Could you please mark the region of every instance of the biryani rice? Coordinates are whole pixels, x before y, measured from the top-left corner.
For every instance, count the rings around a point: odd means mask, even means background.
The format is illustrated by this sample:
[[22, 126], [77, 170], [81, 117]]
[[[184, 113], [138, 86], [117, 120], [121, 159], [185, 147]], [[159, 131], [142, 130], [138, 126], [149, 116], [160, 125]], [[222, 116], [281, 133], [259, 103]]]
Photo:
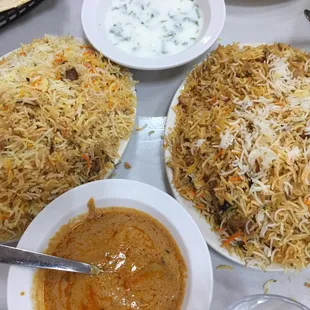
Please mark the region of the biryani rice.
[[310, 134], [310, 55], [284, 44], [262, 45], [255, 47], [241, 47], [237, 44], [221, 46], [188, 75], [184, 89], [175, 108], [176, 116], [175, 125], [168, 137], [167, 142], [171, 155], [168, 165], [173, 171], [173, 185], [184, 198], [192, 201], [195, 206], [206, 218], [213, 230], [217, 232], [222, 240], [222, 246], [243, 259], [247, 265], [259, 266], [264, 269], [273, 264], [278, 264], [285, 268], [302, 269], [310, 263]]
[[0, 60], [0, 241], [6, 241], [16, 239], [22, 234], [32, 219], [51, 201], [64, 192], [76, 186], [90, 181], [104, 178], [114, 168], [114, 162], [119, 156], [118, 151], [121, 141], [129, 139], [134, 125], [136, 98], [134, 91], [134, 82], [130, 73], [109, 61], [89, 47], [71, 37], [61, 37], [47, 36], [21, 48]]

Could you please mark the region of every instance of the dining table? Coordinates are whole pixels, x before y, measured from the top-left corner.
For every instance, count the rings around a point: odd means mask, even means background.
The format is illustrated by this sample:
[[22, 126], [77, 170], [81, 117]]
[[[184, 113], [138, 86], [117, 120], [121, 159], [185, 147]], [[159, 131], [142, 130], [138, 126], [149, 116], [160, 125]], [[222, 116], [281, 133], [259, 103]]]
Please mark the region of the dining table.
[[[172, 195], [166, 175], [163, 147], [163, 139], [166, 116], [172, 99], [179, 86], [193, 66], [203, 60], [208, 55], [205, 54], [190, 63], [176, 68], [159, 71], [153, 71], [131, 70], [135, 80], [139, 81], [136, 87], [138, 100], [136, 123], [143, 130], [134, 132], [122, 159], [122, 164], [118, 165], [111, 177], [135, 180], [150, 184]], [[214, 49], [220, 44], [229, 44], [233, 42], [250, 43], [268, 43], [281, 42], [310, 51], [310, 24], [304, 15], [304, 10], [310, 7], [310, 0], [226, 0], [226, 22], [220, 37], [210, 50]], [[264, 284], [269, 281], [269, 293], [284, 296], [297, 300], [310, 308], [310, 288], [304, 285], [310, 281], [310, 268], [297, 272], [266, 272], [258, 269], [248, 268], [230, 261], [210, 248], [214, 276], [213, 295], [211, 310], [225, 310], [233, 302], [245, 296], [264, 293]], [[19, 47], [21, 43], [30, 43], [33, 39], [42, 37], [46, 34], [57, 35], [70, 35], [81, 38], [85, 38], [81, 22], [81, 12], [83, 0], [44, 0], [30, 12], [6, 26], [0, 30], [0, 57]], [[7, 282], [9, 270], [9, 266], [0, 264], [0, 309], [7, 310]], [[124, 162], [131, 164], [131, 169], [125, 169]], [[233, 268], [216, 268], [221, 265], [227, 265]], [[186, 227], [182, 233], [186, 233]]]

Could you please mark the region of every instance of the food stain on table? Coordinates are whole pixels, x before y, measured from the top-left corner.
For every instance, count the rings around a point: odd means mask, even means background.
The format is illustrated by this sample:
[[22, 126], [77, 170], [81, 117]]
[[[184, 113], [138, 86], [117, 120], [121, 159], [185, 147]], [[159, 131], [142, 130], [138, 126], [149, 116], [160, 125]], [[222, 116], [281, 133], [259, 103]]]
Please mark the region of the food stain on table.
[[89, 203], [89, 213], [76, 218], [68, 224], [63, 226], [51, 241], [46, 253], [78, 261], [94, 264], [101, 268], [103, 272], [96, 276], [41, 270], [35, 275], [34, 288], [37, 309], [51, 310], [55, 309], [76, 310], [82, 310], [137, 309], [171, 310], [181, 309], [186, 283], [186, 264], [175, 241], [167, 229], [159, 222], [144, 212], [122, 207], [113, 207], [101, 209], [95, 208], [92, 198]]

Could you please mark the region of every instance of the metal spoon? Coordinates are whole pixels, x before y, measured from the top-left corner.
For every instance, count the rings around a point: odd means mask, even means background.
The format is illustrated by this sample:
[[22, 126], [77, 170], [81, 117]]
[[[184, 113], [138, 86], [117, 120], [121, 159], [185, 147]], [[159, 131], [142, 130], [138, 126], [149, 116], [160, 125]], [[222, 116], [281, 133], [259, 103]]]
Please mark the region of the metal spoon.
[[3, 245], [0, 245], [0, 263], [18, 265], [25, 267], [39, 268], [56, 270], [70, 272], [86, 274], [93, 275], [97, 275], [103, 271], [100, 268], [94, 265], [84, 263], [48, 255], [30, 251], [7, 246]]
[[305, 15], [309, 22], [310, 22], [310, 10], [306, 9], [305, 8], [304, 13]]

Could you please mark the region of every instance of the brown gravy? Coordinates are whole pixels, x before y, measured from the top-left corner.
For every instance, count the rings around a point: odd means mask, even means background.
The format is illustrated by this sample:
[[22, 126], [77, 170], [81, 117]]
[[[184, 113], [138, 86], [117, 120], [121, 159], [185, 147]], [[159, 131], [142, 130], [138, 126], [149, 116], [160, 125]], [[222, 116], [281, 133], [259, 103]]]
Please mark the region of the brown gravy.
[[186, 272], [186, 265], [178, 247], [172, 236], [164, 226], [146, 213], [131, 209], [119, 207], [96, 209], [91, 200], [89, 214], [80, 216], [68, 224], [63, 226], [51, 241], [46, 253], [66, 258], [99, 265], [104, 272], [97, 276], [91, 276], [62, 272], [41, 270], [36, 274], [34, 286], [36, 309], [55, 310], [106, 310], [119, 309], [177, 310], [181, 308], [185, 290]]

